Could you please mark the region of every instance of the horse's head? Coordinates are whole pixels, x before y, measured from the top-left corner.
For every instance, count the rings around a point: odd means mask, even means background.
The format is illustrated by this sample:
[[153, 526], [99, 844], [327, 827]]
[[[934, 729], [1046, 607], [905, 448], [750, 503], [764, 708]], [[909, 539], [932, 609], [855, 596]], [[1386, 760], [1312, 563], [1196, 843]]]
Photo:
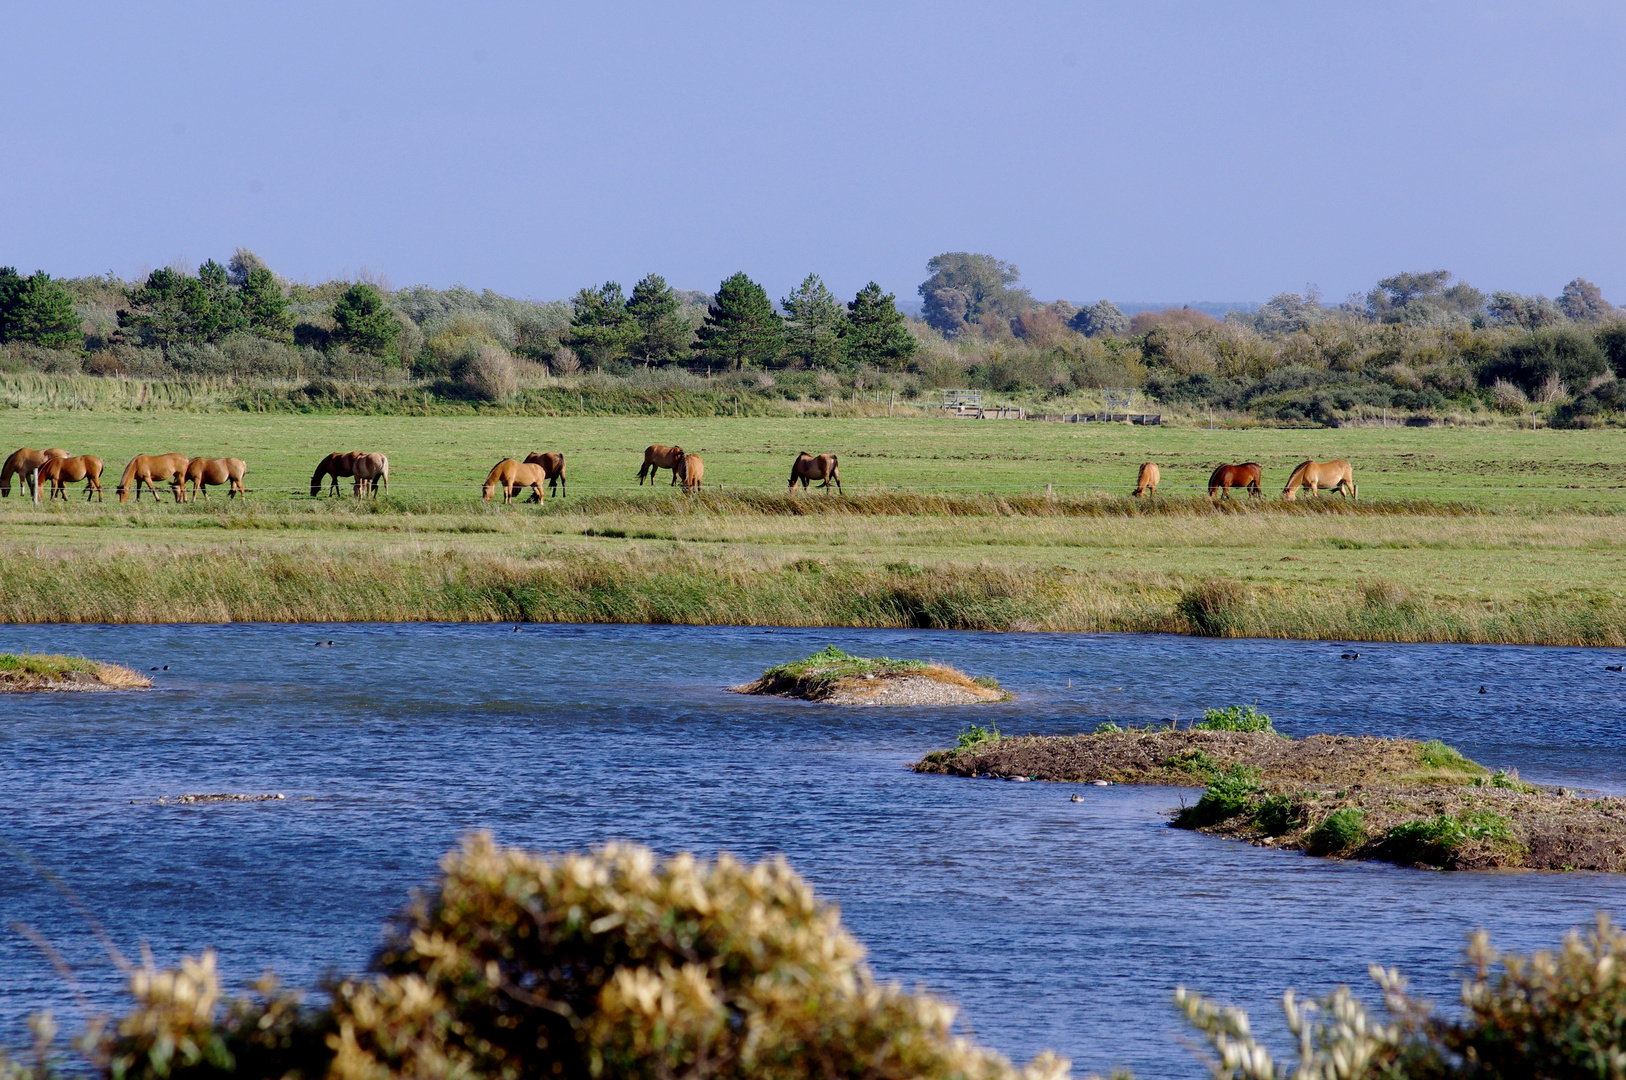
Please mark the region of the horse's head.
[[482, 486], [482, 497], [483, 501], [487, 502], [491, 501], [497, 486], [496, 482], [488, 482]]

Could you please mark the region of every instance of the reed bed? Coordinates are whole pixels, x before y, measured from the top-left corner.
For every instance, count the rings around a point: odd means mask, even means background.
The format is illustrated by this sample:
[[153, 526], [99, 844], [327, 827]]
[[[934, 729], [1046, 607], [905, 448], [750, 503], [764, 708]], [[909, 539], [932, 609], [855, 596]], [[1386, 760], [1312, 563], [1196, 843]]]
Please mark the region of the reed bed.
[[[930, 565], [708, 551], [653, 544], [621, 551], [541, 550], [530, 556], [397, 549], [356, 553], [311, 546], [269, 551], [235, 545], [202, 550], [161, 546], [61, 553], [16, 552], [0, 563], [0, 622], [155, 623], [159, 622], [492, 621], [939, 628], [996, 631], [1114, 631], [1196, 633], [1219, 636], [1626, 646], [1626, 604], [1615, 598], [1583, 604], [1539, 594], [1493, 601], [1426, 600], [1387, 583], [1242, 590], [1156, 571], [1090, 570], [952, 562]], [[1205, 607], [1195, 603], [1217, 588]]]

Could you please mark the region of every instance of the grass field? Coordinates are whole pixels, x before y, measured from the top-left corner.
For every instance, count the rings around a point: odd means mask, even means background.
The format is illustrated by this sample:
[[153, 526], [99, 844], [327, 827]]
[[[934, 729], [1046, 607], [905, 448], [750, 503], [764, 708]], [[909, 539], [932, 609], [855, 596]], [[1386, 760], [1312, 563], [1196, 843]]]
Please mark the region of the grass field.
[[[240, 456], [249, 462], [249, 505], [93, 504], [33, 507], [15, 495], [0, 510], [0, 619], [12, 621], [217, 619], [510, 618], [1189, 631], [1193, 590], [1219, 578], [1241, 586], [1217, 632], [1292, 636], [1626, 644], [1626, 440], [1617, 432], [1439, 428], [1222, 430], [905, 419], [650, 420], [39, 413], [11, 412], [0, 423], [3, 445], [60, 446], [105, 457], [109, 500], [119, 466], [136, 451]], [[570, 462], [571, 495], [540, 507], [480, 505], [477, 487], [494, 461], [534, 449], [563, 449]], [[310, 467], [327, 451], [377, 448], [391, 456], [393, 497], [376, 507], [308, 498]], [[706, 457], [709, 495], [699, 500], [635, 484], [644, 444], [677, 442]], [[1284, 504], [1278, 495], [1291, 466], [1307, 456], [1353, 461], [1363, 501]], [[1200, 494], [1211, 466], [1225, 459], [1262, 462], [1268, 500], [1216, 513]], [[782, 496], [790, 459], [798, 449], [837, 451], [850, 500]], [[1167, 499], [1137, 507], [1122, 499], [1143, 459], [1161, 462]]]

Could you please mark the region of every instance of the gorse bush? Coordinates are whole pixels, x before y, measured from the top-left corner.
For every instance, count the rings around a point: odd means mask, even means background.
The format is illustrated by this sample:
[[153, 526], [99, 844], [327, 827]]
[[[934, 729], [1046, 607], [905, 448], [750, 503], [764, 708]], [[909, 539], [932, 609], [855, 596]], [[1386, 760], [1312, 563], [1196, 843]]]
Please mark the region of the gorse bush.
[[649, 1080], [725, 1078], [923, 1080], [1062, 1080], [1069, 1065], [1045, 1054], [1020, 1074], [1005, 1059], [952, 1034], [953, 1009], [931, 997], [876, 983], [836, 914], [780, 858], [748, 866], [724, 856], [708, 862], [684, 854], [663, 860], [641, 847], [617, 844], [586, 855], [538, 856], [476, 836], [443, 859], [441, 881], [396, 924], [370, 976], [341, 980], [325, 1009], [300, 1011], [296, 1000], [266, 983], [259, 994], [224, 1008], [211, 956], [185, 962], [180, 971], [136, 971], [131, 983], [137, 1007], [96, 1043], [97, 1061], [116, 1078], [282, 1077], [287, 1074], [345, 1080], [448, 1077], [469, 1080]]

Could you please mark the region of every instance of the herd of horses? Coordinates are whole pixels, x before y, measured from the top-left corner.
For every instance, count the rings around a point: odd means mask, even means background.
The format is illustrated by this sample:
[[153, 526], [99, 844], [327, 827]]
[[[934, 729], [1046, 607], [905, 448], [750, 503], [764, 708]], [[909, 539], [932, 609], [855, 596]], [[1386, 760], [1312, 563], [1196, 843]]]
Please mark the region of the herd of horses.
[[[247, 494], [243, 483], [247, 465], [238, 458], [193, 458], [179, 454], [138, 455], [127, 464], [116, 490], [120, 503], [127, 501], [133, 489], [138, 503], [143, 483], [157, 500], [157, 483], [169, 483], [176, 502], [187, 502], [186, 487], [190, 483], [193, 498], [207, 498], [209, 486], [228, 486], [230, 497]], [[24, 447], [11, 454], [0, 469], [0, 496], [9, 497], [14, 477], [37, 497], [39, 486], [49, 485], [50, 498], [67, 498], [67, 484], [84, 481], [86, 499], [102, 501], [104, 460], [93, 455], [76, 455], [58, 448], [39, 450]]]
[[[229, 496], [245, 495], [246, 464], [238, 458], [190, 458], [184, 454], [136, 455], [124, 470], [115, 492], [122, 503], [134, 492], [138, 504], [143, 484], [158, 501], [158, 484], [168, 483], [177, 503], [188, 501], [186, 487], [191, 484], [193, 498], [206, 498], [210, 486], [228, 486]], [[66, 484], [84, 481], [86, 498], [102, 498], [103, 459], [90, 455], [73, 455], [61, 449], [36, 450], [24, 447], [9, 455], [0, 471], [0, 496], [9, 497], [14, 477], [36, 494], [35, 484], [50, 486], [50, 498], [67, 498]], [[489, 502], [500, 489], [505, 504], [529, 488], [532, 502], [542, 502], [545, 488], [550, 496], [566, 495], [566, 461], [562, 452], [531, 453], [522, 461], [505, 457], [491, 470], [482, 486], [482, 499]], [[390, 462], [383, 453], [354, 451], [327, 454], [318, 464], [310, 481], [310, 496], [319, 497], [329, 482], [331, 495], [339, 494], [341, 478], [352, 479], [354, 496], [388, 494]], [[1353, 500], [1359, 496], [1350, 462], [1306, 460], [1291, 472], [1282, 496], [1292, 501], [1302, 488], [1318, 497], [1322, 488], [1336, 491]], [[649, 445], [636, 479], [654, 484], [661, 468], [672, 472], [671, 484], [692, 492], [701, 488], [705, 467], [701, 457], [676, 446]], [[793, 462], [788, 491], [818, 481], [828, 495], [831, 485], [843, 495], [837, 454], [813, 455], [802, 451]], [[1246, 490], [1250, 498], [1262, 495], [1262, 467], [1256, 462], [1220, 465], [1209, 477], [1208, 492], [1210, 499], [1229, 498], [1232, 487]], [[1133, 497], [1154, 497], [1162, 475], [1156, 462], [1141, 464]]]
[[[1293, 470], [1282, 493], [1285, 500], [1293, 501], [1301, 489], [1307, 488], [1313, 497], [1318, 497], [1322, 488], [1338, 491], [1347, 498], [1358, 499], [1358, 491], [1351, 464], [1340, 459], [1326, 462], [1306, 460]], [[1211, 499], [1230, 498], [1230, 489], [1234, 487], [1246, 490], [1250, 499], [1262, 495], [1262, 469], [1259, 463], [1249, 462], [1237, 464], [1222, 464], [1213, 471], [1208, 482], [1208, 494]], [[1155, 462], [1145, 462], [1140, 467], [1133, 497], [1153, 497], [1160, 482], [1160, 468]]]

